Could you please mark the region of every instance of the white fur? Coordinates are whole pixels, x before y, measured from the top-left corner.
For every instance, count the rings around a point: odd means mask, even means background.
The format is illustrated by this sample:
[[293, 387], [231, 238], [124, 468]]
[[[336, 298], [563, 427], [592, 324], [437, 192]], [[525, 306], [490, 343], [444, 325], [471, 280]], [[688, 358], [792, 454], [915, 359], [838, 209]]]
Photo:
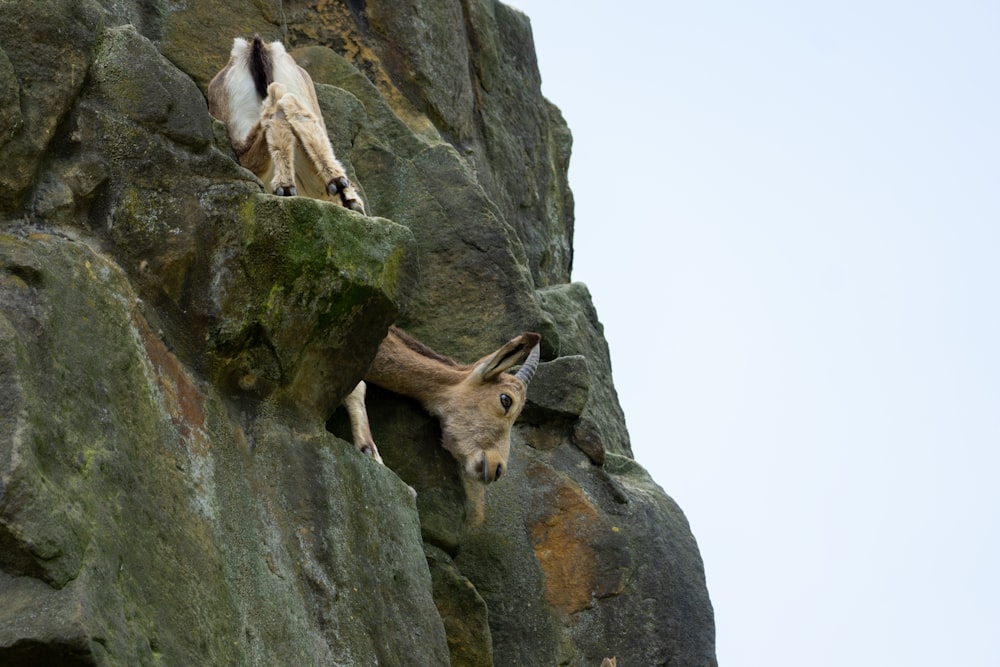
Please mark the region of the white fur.
[[307, 100], [314, 94], [312, 84], [303, 78], [300, 68], [291, 56], [287, 54], [281, 42], [274, 42], [270, 45], [273, 61], [273, 73], [274, 81], [284, 84], [288, 92], [293, 94], [303, 100]]
[[230, 103], [231, 113], [229, 121], [229, 126], [234, 144], [241, 143], [246, 140], [254, 126], [259, 122], [263, 105], [257, 94], [253, 79], [246, 70], [235, 70], [225, 79], [225, 85]]

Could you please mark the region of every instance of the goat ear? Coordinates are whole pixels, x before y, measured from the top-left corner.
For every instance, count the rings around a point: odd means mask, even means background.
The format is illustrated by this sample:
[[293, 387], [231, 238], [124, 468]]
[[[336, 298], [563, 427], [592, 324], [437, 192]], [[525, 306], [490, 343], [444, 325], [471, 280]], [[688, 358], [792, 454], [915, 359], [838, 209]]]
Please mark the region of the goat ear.
[[478, 362], [474, 372], [476, 376], [485, 381], [490, 381], [502, 373], [523, 362], [539, 342], [541, 338], [540, 334], [527, 332], [514, 338], [499, 349]]

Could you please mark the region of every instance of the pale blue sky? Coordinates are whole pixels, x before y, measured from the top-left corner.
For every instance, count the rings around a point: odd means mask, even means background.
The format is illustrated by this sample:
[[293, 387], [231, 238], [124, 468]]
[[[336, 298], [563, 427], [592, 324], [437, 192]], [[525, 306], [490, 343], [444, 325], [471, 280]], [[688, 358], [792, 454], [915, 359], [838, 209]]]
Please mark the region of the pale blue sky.
[[575, 279], [589, 284], [609, 340], [616, 381], [637, 458], [684, 508], [700, 545], [716, 614], [719, 660], [724, 667], [1000, 665], [1000, 62], [1000, 4], [993, 2], [639, 2], [613, 7], [604, 1], [509, 0], [531, 17], [546, 96], [561, 108], [575, 136], [570, 178], [577, 204]]

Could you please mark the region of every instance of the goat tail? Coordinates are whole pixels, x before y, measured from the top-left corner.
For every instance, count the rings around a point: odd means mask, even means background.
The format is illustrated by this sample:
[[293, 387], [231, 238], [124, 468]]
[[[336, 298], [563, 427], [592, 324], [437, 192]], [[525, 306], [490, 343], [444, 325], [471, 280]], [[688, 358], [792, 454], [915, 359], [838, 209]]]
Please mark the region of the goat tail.
[[261, 99], [266, 98], [269, 84], [273, 81], [273, 69], [272, 58], [269, 50], [258, 33], [253, 38], [250, 50], [249, 66], [256, 90]]

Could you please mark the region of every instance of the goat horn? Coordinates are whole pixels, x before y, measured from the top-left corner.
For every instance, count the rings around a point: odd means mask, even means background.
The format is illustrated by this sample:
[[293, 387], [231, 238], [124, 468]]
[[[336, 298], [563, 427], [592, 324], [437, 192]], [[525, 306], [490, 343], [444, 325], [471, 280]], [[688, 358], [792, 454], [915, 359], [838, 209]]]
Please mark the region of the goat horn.
[[537, 343], [532, 349], [525, 361], [515, 375], [516, 378], [522, 380], [527, 387], [530, 382], [537, 368], [540, 354], [540, 347]]

